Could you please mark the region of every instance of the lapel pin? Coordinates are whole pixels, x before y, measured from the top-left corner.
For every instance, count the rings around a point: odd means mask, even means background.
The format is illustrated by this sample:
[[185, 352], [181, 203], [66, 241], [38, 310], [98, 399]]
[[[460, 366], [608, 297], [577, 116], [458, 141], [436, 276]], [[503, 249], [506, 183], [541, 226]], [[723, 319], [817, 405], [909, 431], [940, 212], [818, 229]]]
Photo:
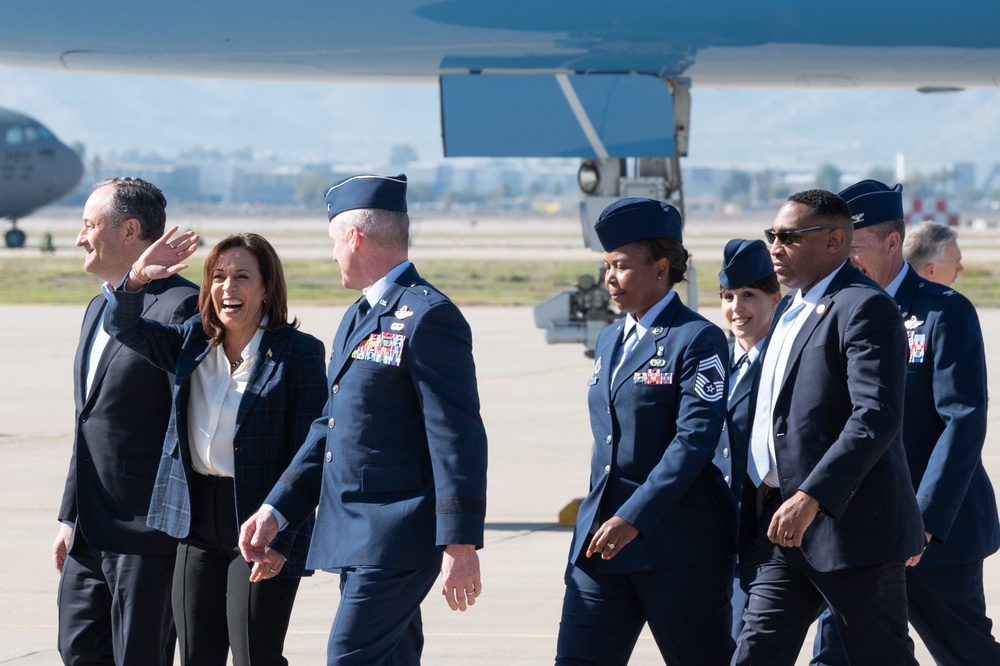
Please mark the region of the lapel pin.
[[654, 335], [658, 335], [662, 333], [664, 329], [660, 326], [656, 326], [651, 329], [651, 333]]
[[386, 307], [387, 305], [387, 301], [383, 299], [380, 299], [379, 303], [382, 307]]
[[821, 303], [817, 305], [816, 310], [817, 314], [821, 315], [825, 312], [826, 308], [826, 304]]
[[266, 353], [266, 355], [268, 358], [272, 358], [272, 350], [270, 349], [268, 349]]

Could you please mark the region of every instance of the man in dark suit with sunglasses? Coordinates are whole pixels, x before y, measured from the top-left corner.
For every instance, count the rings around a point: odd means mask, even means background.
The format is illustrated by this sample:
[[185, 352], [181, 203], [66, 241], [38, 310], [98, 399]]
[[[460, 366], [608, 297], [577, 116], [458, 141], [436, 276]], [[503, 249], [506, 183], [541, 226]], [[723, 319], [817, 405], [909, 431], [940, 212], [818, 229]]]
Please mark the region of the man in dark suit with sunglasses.
[[777, 309], [762, 359], [752, 420], [747, 475], [741, 508], [741, 579], [750, 596], [733, 664], [794, 665], [809, 624], [826, 604], [831, 608], [852, 664], [916, 664], [907, 625], [904, 561], [922, 550], [923, 527], [912, 489], [901, 437], [906, 351], [906, 333], [893, 299], [849, 263], [852, 224], [850, 210], [841, 198], [823, 190], [810, 190], [790, 196], [766, 233], [779, 282], [792, 289]]

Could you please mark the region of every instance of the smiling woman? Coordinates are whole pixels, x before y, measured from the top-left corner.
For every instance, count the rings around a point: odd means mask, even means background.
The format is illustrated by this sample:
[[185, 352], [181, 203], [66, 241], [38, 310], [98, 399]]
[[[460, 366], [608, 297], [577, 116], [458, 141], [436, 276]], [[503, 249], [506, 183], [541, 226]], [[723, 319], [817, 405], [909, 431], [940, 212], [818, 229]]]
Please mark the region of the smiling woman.
[[307, 575], [305, 560], [314, 520], [310, 517], [301, 526], [284, 530], [271, 544], [264, 562], [254, 564], [255, 583], [237, 548], [237, 529], [259, 507], [304, 440], [310, 424], [321, 413], [326, 393], [323, 343], [295, 329], [299, 322], [288, 319], [286, 289], [281, 261], [268, 241], [254, 233], [230, 235], [214, 247], [206, 259], [199, 299], [199, 314], [174, 327], [141, 318], [143, 292], [151, 282], [178, 273], [195, 250], [199, 237], [188, 231], [173, 239], [174, 226], [142, 253], [118, 288], [111, 291], [105, 326], [111, 335], [175, 377], [170, 425], [161, 456], [147, 524], [179, 539], [173, 582], [173, 610], [183, 664], [225, 665], [231, 648], [233, 664], [284, 663], [282, 654], [286, 630], [301, 575]]

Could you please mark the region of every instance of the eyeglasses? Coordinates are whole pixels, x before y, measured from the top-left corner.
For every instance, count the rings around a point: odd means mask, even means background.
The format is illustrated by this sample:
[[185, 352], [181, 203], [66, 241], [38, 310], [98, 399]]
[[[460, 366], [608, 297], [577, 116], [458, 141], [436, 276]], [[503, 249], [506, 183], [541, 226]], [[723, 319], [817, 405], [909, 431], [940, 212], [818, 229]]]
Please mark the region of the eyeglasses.
[[783, 230], [775, 232], [770, 229], [763, 230], [769, 244], [773, 244], [776, 239], [780, 241], [782, 245], [788, 245], [797, 242], [800, 235], [805, 233], [823, 229], [836, 229], [836, 226], [826, 225], [821, 225], [808, 228], [796, 230]]

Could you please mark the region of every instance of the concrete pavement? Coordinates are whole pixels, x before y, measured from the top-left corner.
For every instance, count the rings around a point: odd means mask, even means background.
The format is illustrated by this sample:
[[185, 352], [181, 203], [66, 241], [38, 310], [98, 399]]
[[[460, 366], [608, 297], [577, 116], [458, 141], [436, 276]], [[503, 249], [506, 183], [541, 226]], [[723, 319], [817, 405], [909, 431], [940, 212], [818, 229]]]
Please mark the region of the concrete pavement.
[[[586, 494], [591, 441], [585, 404], [586, 382], [593, 365], [578, 346], [546, 346], [528, 308], [468, 308], [465, 312], [473, 328], [484, 418], [490, 440], [489, 503], [485, 549], [481, 553], [485, 594], [467, 613], [451, 612], [435, 590], [424, 603], [425, 664], [544, 664], [553, 662], [570, 529], [556, 527], [556, 513], [569, 499]], [[0, 608], [0, 664], [59, 664], [55, 643], [57, 576], [51, 564], [50, 547], [58, 527], [55, 520], [71, 450], [73, 419], [71, 366], [83, 310], [79, 307], [0, 306], [0, 483], [0, 568], [5, 573]], [[285, 650], [292, 664], [324, 664], [326, 638], [337, 603], [337, 577], [319, 572], [301, 585]], [[336, 308], [293, 308], [305, 330], [329, 342], [343, 310]], [[1000, 418], [994, 409], [984, 458], [994, 480], [1000, 478]], [[986, 562], [987, 597], [992, 617], [1000, 617], [1000, 560], [994, 557]], [[640, 640], [631, 663], [661, 664], [655, 645], [647, 631]], [[1000, 310], [980, 312], [988, 341], [1000, 325]], [[988, 348], [993, 389], [1000, 380], [1000, 353]], [[917, 640], [920, 663], [933, 663]], [[717, 320], [716, 310], [705, 314]]]

